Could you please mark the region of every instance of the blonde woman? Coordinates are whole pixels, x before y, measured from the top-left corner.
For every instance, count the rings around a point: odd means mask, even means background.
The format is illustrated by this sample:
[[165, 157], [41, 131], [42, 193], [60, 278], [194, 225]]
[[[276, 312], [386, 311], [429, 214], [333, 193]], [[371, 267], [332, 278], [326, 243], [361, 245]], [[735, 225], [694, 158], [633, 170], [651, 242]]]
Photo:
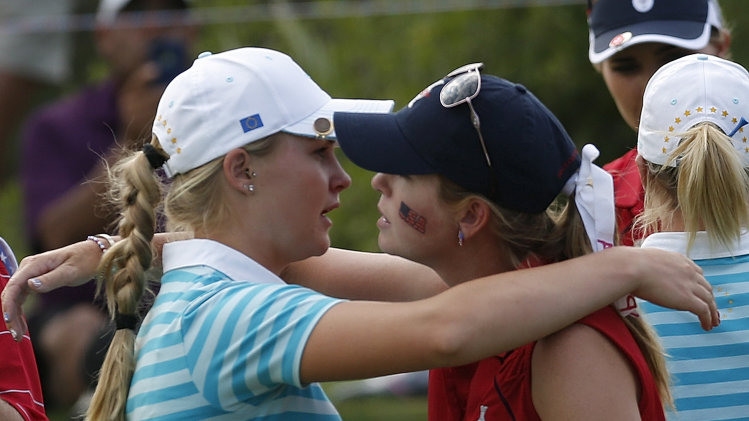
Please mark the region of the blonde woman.
[[666, 65], [655, 74], [646, 87], [638, 141], [638, 164], [645, 189], [645, 209], [637, 223], [647, 235], [641, 247], [657, 248], [679, 252], [695, 260], [712, 284], [724, 324], [709, 333], [702, 332], [687, 315], [647, 303], [643, 307], [660, 336], [669, 357], [668, 366], [674, 378], [674, 394], [677, 411], [668, 419], [689, 420], [745, 419], [749, 411], [749, 317], [747, 313], [749, 260], [749, 176], [749, 151], [745, 126], [749, 117], [749, 73], [740, 65], [714, 56], [696, 54], [684, 57]]

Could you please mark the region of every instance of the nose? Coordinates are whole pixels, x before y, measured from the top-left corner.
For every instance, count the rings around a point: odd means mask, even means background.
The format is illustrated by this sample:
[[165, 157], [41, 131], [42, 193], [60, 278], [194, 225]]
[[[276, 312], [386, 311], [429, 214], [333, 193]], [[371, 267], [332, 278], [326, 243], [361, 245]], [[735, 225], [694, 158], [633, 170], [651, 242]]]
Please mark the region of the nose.
[[388, 181], [389, 179], [387, 174], [381, 173], [376, 173], [371, 180], [371, 185], [373, 189], [383, 194], [388, 190]]
[[331, 177], [331, 185], [334, 192], [338, 193], [350, 187], [352, 180], [350, 176], [343, 168], [338, 160], [336, 160], [335, 168]]

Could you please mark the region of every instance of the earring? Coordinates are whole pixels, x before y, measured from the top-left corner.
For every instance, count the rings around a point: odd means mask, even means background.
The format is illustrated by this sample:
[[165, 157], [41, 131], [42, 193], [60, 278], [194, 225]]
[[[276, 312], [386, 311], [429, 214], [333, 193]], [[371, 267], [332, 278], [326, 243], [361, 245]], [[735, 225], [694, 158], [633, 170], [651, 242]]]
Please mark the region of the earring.
[[458, 234], [458, 244], [461, 248], [463, 246], [464, 238], [464, 234], [461, 232], [463, 231], [459, 229]]
[[[255, 188], [254, 184], [250, 183], [251, 184], [243, 184], [243, 187], [251, 193], [255, 192]], [[256, 172], [248, 169], [246, 169], [245, 172], [250, 179], [251, 179], [257, 176]]]

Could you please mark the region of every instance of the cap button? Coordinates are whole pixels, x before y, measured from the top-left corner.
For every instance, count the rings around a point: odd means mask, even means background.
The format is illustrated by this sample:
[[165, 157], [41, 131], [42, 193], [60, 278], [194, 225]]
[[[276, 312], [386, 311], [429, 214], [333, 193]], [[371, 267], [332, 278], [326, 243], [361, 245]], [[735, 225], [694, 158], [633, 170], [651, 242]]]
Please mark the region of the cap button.
[[523, 85], [519, 84], [515, 84], [515, 86], [516, 90], [523, 94], [527, 92], [526, 88]]
[[210, 56], [212, 55], [212, 52], [208, 51], [204, 51], [206, 52], [203, 52], [198, 55], [198, 59]]
[[706, 61], [708, 60], [708, 56], [706, 55], [701, 55], [697, 56], [698, 61], [699, 60]]

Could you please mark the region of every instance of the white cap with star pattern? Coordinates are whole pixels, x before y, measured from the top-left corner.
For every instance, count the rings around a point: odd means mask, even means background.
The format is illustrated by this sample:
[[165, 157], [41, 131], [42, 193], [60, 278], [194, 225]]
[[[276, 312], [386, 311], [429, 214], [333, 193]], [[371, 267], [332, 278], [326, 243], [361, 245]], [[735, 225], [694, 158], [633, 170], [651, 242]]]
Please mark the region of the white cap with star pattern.
[[663, 66], [653, 75], [646, 87], [643, 98], [643, 107], [638, 129], [638, 153], [647, 161], [661, 165], [678, 166], [678, 159], [670, 159], [673, 151], [677, 148], [682, 134], [700, 122], [709, 122], [716, 125], [731, 138], [734, 147], [739, 153], [745, 165], [749, 167], [749, 144], [744, 129], [749, 119], [749, 72], [737, 63], [706, 54], [693, 54], [678, 59]]

